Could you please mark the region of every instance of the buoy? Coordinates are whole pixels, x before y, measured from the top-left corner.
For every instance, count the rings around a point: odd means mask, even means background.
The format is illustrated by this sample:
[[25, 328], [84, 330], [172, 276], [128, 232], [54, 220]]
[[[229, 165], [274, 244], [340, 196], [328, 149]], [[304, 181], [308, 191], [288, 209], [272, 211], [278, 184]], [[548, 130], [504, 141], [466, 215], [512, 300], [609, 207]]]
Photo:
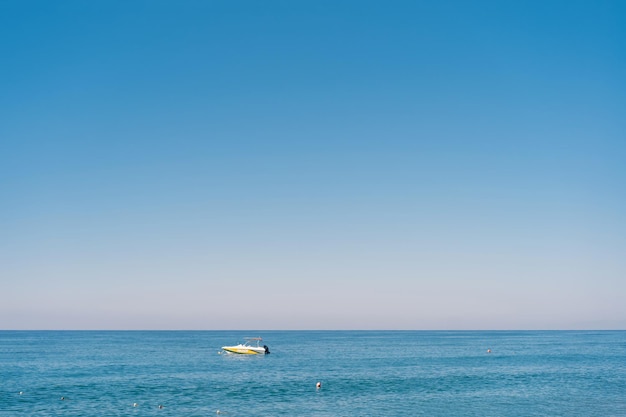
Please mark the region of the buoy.
[[491, 353], [491, 349], [487, 349], [487, 353]]
[[137, 403], [133, 403], [133, 407], [137, 407], [139, 405]]
[[216, 412], [216, 414], [221, 414], [221, 411], [218, 409]]
[[65, 400], [65, 397], [63, 396], [59, 399], [64, 400]]
[[20, 390], [19, 395], [23, 395], [23, 392], [21, 391]]
[[317, 382], [316, 384], [316, 388], [319, 389], [321, 388], [321, 382]]
[[163, 409], [163, 405], [159, 405], [158, 407], [159, 409]]

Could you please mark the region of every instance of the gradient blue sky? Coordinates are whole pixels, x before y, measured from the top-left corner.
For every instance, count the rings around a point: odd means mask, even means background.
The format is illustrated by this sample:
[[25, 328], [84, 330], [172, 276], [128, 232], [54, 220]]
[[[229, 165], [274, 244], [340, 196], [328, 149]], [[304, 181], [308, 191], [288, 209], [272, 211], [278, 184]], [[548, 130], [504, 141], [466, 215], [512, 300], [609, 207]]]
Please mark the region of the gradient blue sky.
[[0, 329], [625, 329], [626, 323], [626, 3], [622, 1], [108, 1], [47, 1], [1, 0], [0, 5]]

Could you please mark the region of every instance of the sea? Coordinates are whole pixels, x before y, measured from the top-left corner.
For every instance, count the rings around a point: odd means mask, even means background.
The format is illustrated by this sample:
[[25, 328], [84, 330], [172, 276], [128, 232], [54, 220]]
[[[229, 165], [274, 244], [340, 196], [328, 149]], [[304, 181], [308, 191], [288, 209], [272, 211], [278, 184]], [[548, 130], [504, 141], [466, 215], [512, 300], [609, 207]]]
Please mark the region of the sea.
[[[0, 416], [319, 416], [626, 416], [626, 331], [0, 331]], [[221, 353], [221, 346], [237, 344], [245, 338], [260, 336], [271, 351], [269, 355], [238, 355]]]

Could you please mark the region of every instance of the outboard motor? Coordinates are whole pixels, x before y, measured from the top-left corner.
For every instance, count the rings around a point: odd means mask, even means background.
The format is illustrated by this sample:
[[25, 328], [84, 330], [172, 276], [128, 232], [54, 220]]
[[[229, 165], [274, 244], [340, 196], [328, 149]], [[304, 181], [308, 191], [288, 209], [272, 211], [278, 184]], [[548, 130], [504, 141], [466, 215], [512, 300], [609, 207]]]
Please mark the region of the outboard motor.
[[270, 353], [269, 349], [267, 345], [263, 345], [264, 351], [265, 349], [265, 354], [270, 354]]

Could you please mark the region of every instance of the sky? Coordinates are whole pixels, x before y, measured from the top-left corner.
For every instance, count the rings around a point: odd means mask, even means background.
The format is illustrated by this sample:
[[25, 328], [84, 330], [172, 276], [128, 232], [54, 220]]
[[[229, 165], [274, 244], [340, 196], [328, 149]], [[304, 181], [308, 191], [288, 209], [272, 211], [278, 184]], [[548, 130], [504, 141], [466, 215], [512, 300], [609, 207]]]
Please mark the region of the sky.
[[260, 1], [219, 0], [149, 1], [72, 1], [0, 0], [0, 329], [626, 329], [626, 4], [622, 1]]

